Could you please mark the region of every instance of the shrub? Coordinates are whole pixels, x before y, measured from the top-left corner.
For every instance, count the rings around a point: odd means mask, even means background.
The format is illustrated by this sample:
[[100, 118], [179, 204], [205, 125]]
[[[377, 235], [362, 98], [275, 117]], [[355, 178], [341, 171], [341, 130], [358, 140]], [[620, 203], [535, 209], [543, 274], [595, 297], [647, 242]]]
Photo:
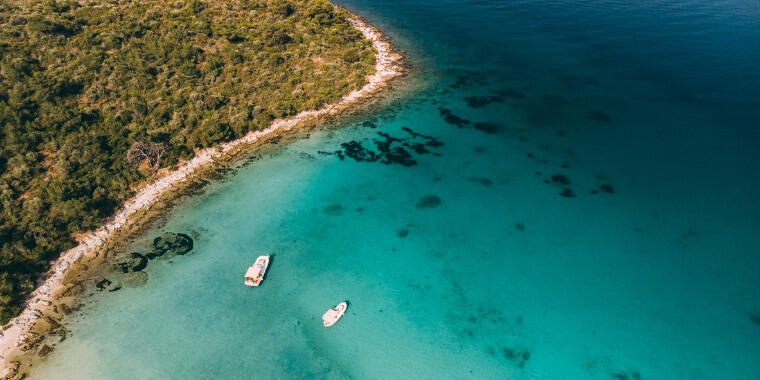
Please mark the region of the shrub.
[[[193, 150], [236, 138], [268, 124], [273, 118], [288, 116], [338, 100], [343, 94], [359, 87], [375, 65], [371, 45], [345, 21], [348, 15], [324, 0], [146, 0], [138, 1], [8, 0], [0, 2], [0, 323], [18, 313], [37, 277], [58, 253], [75, 245], [70, 234], [96, 227], [130, 195], [135, 184], [147, 180], [158, 168], [192, 156]], [[329, 63], [315, 67], [314, 58]]]

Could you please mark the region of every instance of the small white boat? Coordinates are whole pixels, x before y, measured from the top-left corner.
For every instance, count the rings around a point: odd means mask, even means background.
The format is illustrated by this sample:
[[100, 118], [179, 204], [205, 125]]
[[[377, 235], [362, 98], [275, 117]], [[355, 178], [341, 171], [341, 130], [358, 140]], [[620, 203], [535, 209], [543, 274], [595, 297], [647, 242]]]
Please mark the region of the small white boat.
[[258, 257], [252, 266], [248, 268], [245, 274], [245, 285], [257, 287], [262, 282], [268, 266], [269, 265], [270, 257], [269, 255], [264, 255]]
[[335, 324], [344, 314], [347, 308], [347, 302], [342, 302], [334, 308], [328, 310], [322, 317], [324, 326], [329, 327]]

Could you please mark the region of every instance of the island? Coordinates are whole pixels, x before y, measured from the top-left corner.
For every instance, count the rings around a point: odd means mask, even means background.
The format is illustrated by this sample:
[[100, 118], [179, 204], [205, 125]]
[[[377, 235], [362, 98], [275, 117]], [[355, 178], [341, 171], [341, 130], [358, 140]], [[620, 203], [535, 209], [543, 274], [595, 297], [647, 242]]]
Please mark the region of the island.
[[325, 0], [269, 0], [85, 1], [11, 0], [0, 3], [0, 322], [5, 323], [0, 341], [0, 353], [9, 373], [18, 373], [19, 362], [10, 362], [11, 354], [34, 347], [34, 325], [52, 301], [66, 271], [115, 236], [118, 229], [134, 222], [139, 210], [151, 207], [155, 201], [198, 171], [264, 137], [328, 115], [337, 115], [380, 91], [403, 71], [399, 56], [377, 30], [359, 18]]

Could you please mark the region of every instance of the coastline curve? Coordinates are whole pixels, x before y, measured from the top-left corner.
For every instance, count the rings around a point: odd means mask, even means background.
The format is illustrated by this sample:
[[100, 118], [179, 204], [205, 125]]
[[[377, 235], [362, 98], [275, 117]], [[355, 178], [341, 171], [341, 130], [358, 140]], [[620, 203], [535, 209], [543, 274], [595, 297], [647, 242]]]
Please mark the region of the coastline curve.
[[63, 252], [47, 272], [45, 280], [33, 291], [21, 313], [5, 325], [0, 332], [0, 379], [12, 379], [23, 373], [26, 366], [18, 359], [37, 345], [44, 336], [33, 331], [40, 320], [54, 304], [59, 295], [66, 290], [65, 276], [76, 265], [88, 258], [97, 256], [98, 252], [121, 237], [119, 233], [141, 223], [140, 216], [160, 202], [166, 194], [176, 191], [204, 170], [215, 167], [227, 158], [234, 156], [256, 143], [282, 132], [287, 132], [311, 123], [317, 123], [324, 118], [338, 116], [358, 106], [389, 87], [392, 81], [405, 73], [404, 57], [390, 44], [383, 33], [356, 14], [350, 12], [349, 23], [361, 32], [364, 37], [372, 43], [376, 59], [375, 72], [368, 77], [364, 86], [342, 97], [340, 101], [328, 105], [318, 110], [305, 111], [289, 118], [276, 120], [263, 130], [249, 132], [243, 137], [202, 150], [178, 168], [138, 190], [133, 197], [124, 202], [123, 206], [97, 229], [86, 234], [76, 247]]

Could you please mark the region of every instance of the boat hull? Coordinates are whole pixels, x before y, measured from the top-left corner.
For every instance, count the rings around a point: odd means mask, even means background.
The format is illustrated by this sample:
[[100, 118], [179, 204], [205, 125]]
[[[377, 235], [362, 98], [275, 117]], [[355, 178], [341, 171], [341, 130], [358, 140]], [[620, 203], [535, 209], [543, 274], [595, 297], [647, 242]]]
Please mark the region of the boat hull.
[[330, 309], [322, 316], [323, 321], [323, 325], [327, 328], [333, 326], [337, 321], [341, 319], [345, 312], [347, 308], [347, 302], [343, 302], [339, 304], [334, 308]]
[[246, 271], [244, 284], [248, 286], [254, 287], [258, 287], [263, 280], [269, 264], [270, 259], [270, 255], [264, 255], [258, 257], [252, 266]]

